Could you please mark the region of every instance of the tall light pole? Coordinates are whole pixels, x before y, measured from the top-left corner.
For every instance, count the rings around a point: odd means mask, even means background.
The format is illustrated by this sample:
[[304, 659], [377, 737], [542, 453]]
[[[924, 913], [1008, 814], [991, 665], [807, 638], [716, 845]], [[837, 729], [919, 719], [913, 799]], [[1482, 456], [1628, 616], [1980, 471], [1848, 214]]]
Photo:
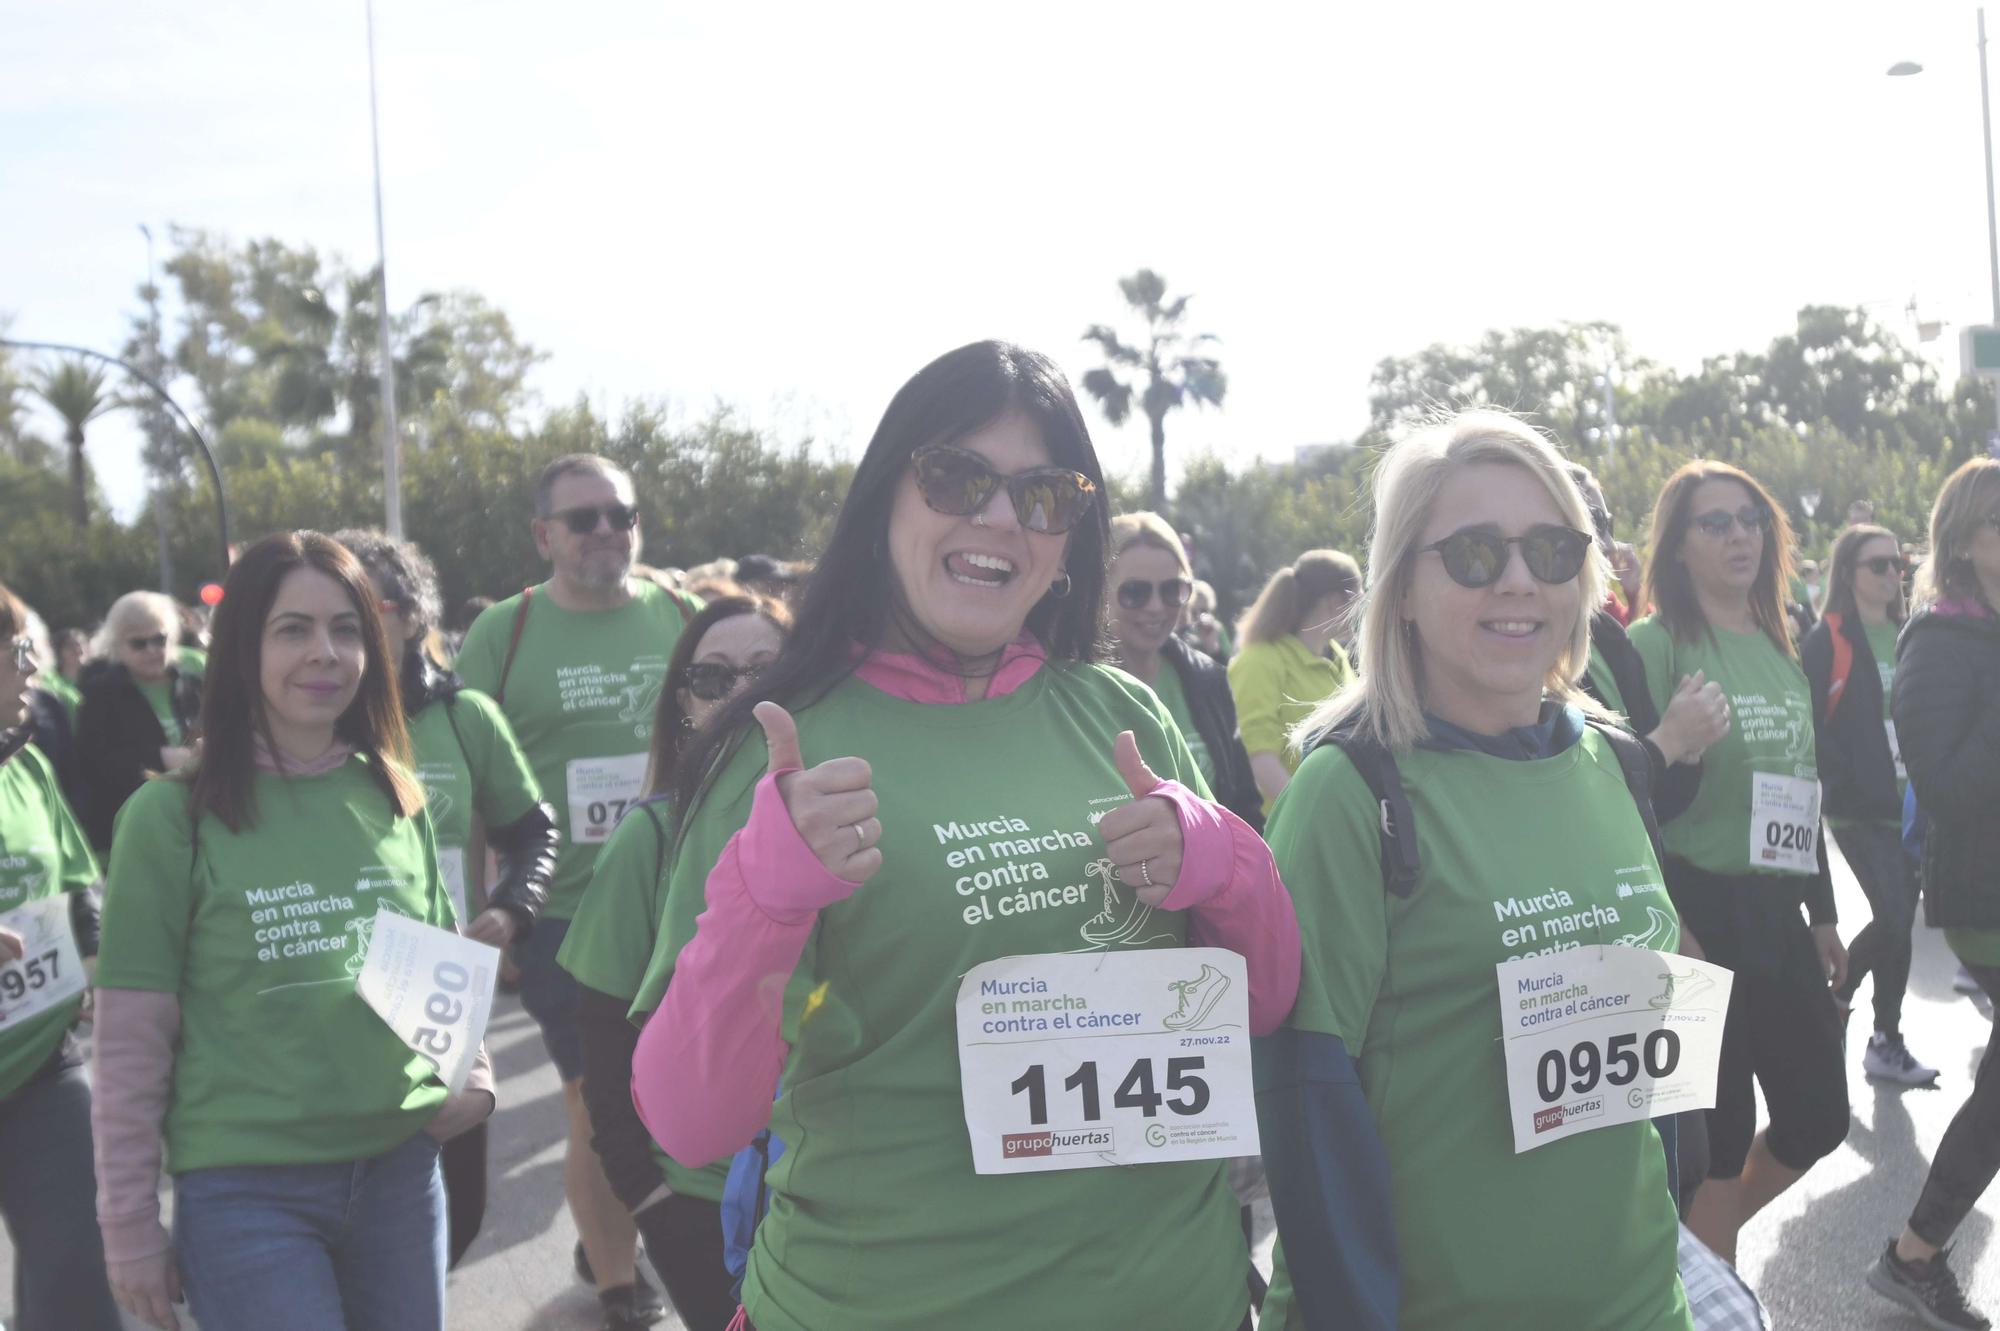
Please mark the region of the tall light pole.
[[[1984, 150], [1983, 159], [1988, 217], [1989, 267], [1993, 321], [2000, 328], [2000, 212], [1996, 211], [1995, 182], [1986, 32], [1983, 6], [1977, 10], [1978, 47], [1981, 85], [1981, 122]], [[1888, 75], [1899, 77], [1916, 75], [1924, 70], [1922, 64], [1911, 61], [1899, 61], [1887, 70]]]
[[398, 428], [395, 407], [395, 392], [386, 267], [386, 249], [383, 211], [373, 9], [372, 0], [366, 0], [372, 154], [373, 158], [375, 219], [378, 247], [378, 336], [379, 344], [384, 495], [386, 532], [394, 539], [403, 539]]
[[[145, 411], [145, 428], [149, 445], [147, 462], [153, 474], [159, 590], [171, 595], [173, 574], [167, 499], [166, 470], [172, 446], [172, 425], [154, 402]], [[165, 378], [165, 363], [161, 345], [162, 326], [154, 256], [154, 240], [149, 226], [141, 222], [138, 227], [145, 239], [148, 259], [148, 277], [145, 292], [148, 314], [145, 344], [140, 350], [147, 373], [157, 379]]]

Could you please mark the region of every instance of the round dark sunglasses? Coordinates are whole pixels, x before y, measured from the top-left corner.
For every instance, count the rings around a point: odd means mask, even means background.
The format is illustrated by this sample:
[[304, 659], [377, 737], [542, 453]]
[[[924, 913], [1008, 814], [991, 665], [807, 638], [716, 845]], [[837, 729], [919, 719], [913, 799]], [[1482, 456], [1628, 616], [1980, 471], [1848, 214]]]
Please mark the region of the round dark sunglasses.
[[1899, 574], [1906, 570], [1906, 563], [1899, 556], [1878, 556], [1857, 561], [1859, 566], [1878, 576], [1884, 575], [1893, 571]]
[[607, 520], [614, 531], [631, 531], [640, 519], [638, 509], [621, 503], [615, 502], [605, 506], [581, 506], [559, 511], [551, 515], [552, 520], [561, 521], [572, 534], [583, 536], [597, 531], [601, 520]]
[[151, 650], [165, 650], [168, 639], [164, 632], [151, 635], [129, 637], [126, 641], [127, 647], [134, 652], [143, 652]]
[[1733, 514], [1721, 508], [1692, 518], [1692, 524], [1710, 537], [1720, 539], [1728, 536], [1733, 525], [1740, 525], [1748, 535], [1759, 535], [1771, 525], [1773, 514], [1771, 510], [1761, 505], [1750, 505]]
[[1130, 610], [1144, 609], [1151, 601], [1156, 591], [1163, 606], [1170, 609], [1177, 609], [1187, 604], [1192, 592], [1192, 581], [1176, 577], [1155, 583], [1137, 579], [1122, 582], [1116, 589], [1116, 597], [1119, 605]]
[[733, 693], [740, 681], [753, 678], [763, 669], [761, 665], [737, 667], [717, 662], [692, 663], [687, 669], [686, 686], [691, 694], [702, 701], [715, 702], [725, 699]]
[[1536, 581], [1550, 585], [1564, 584], [1579, 576], [1591, 547], [1592, 537], [1582, 532], [1552, 524], [1538, 524], [1520, 537], [1504, 537], [1489, 528], [1466, 528], [1420, 549], [1420, 553], [1438, 552], [1448, 575], [1459, 585], [1473, 590], [1490, 586], [1501, 577], [1507, 567], [1509, 546], [1519, 546], [1525, 566]]
[[1045, 534], [1061, 534], [1070, 530], [1089, 512], [1096, 498], [1097, 487], [1089, 478], [1073, 470], [1055, 466], [1034, 468], [1007, 476], [998, 472], [978, 453], [944, 444], [917, 451], [912, 460], [919, 489], [927, 505], [937, 512], [951, 516], [969, 516], [982, 512], [995, 494], [1004, 486], [1020, 523], [1029, 530]]

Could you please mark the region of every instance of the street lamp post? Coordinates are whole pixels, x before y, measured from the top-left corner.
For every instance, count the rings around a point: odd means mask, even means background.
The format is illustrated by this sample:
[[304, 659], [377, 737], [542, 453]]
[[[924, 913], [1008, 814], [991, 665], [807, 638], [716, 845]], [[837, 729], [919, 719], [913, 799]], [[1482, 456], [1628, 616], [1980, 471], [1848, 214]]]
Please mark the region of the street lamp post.
[[[1983, 156], [1988, 218], [1989, 268], [1993, 319], [1995, 326], [2000, 326], [2000, 211], [1996, 211], [1995, 181], [1986, 34], [1983, 6], [1977, 12], [1978, 45], [1981, 88], [1981, 121], [1984, 151]], [[1914, 61], [1899, 61], [1886, 72], [1893, 77], [1911, 76], [1922, 72], [1924, 66]]]
[[378, 338], [379, 342], [383, 464], [386, 532], [395, 540], [404, 538], [400, 489], [400, 460], [386, 268], [386, 250], [383, 214], [376, 79], [375, 45], [372, 0], [366, 3], [375, 218], [378, 246]]

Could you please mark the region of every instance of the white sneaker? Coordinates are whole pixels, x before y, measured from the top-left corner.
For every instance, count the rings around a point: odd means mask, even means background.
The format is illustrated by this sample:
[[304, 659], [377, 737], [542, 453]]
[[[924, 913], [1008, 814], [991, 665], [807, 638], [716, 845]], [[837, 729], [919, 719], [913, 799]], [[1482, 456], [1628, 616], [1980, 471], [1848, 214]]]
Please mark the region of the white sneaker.
[[1981, 992], [1981, 986], [1965, 965], [1961, 963], [1958, 968], [1952, 984], [1953, 989], [1957, 992], [1965, 994], [1976, 994]]
[[1900, 1037], [1887, 1035], [1879, 1031], [1871, 1035], [1864, 1053], [1863, 1066], [1867, 1076], [1910, 1086], [1924, 1086], [1933, 1084], [1939, 1075], [1938, 1070], [1921, 1064], [1909, 1052]]

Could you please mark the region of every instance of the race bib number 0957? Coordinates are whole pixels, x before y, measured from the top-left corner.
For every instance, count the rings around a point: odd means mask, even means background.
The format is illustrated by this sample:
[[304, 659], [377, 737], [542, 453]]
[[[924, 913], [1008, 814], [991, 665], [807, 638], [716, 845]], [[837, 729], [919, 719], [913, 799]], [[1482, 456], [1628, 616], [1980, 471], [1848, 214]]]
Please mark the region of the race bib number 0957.
[[356, 983], [357, 992], [408, 1047], [428, 1061], [451, 1093], [461, 1090], [468, 1076], [489, 1019], [499, 957], [497, 949], [406, 916], [385, 905], [379, 909], [372, 928], [367, 957]]
[[22, 936], [23, 956], [0, 965], [0, 1032], [80, 995], [87, 985], [71, 926], [67, 893], [37, 899], [0, 916], [0, 926]]
[[1196, 948], [1014, 957], [984, 964], [967, 973], [957, 995], [957, 1017], [963, 1105], [977, 1173], [1013, 1173], [1252, 1155], [1259, 1152], [1251, 1079], [1246, 967], [1240, 955], [1223, 949]]
[[1728, 970], [1679, 955], [1640, 948], [1587, 945], [1581, 948], [1500, 963], [1497, 968], [1510, 1114], [1516, 1153], [1586, 1131], [1714, 1105], [1723, 1027], [1733, 976]]

